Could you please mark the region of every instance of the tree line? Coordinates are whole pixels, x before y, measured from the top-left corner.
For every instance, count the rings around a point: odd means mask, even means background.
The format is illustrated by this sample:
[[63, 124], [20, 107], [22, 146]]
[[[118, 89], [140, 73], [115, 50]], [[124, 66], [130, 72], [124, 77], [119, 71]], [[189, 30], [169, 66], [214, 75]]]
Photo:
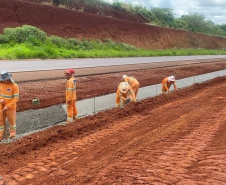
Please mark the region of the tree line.
[[173, 11], [173, 9], [167, 8], [159, 8], [153, 7], [149, 9], [145, 7], [138, 5], [134, 5], [116, 0], [113, 1], [105, 0], [52, 0], [53, 4], [57, 6], [63, 6], [67, 8], [74, 8], [75, 5], [84, 4], [88, 6], [93, 6], [97, 7], [101, 9], [105, 8], [112, 7], [117, 11], [118, 10], [126, 11], [131, 13], [140, 15], [147, 20], [148, 24], [165, 27], [177, 29], [181, 29], [196, 32], [217, 36], [221, 36], [226, 37], [226, 24], [219, 25], [215, 25], [212, 21], [206, 20], [205, 16], [199, 13], [194, 12], [187, 15], [183, 15], [179, 18], [175, 18]]

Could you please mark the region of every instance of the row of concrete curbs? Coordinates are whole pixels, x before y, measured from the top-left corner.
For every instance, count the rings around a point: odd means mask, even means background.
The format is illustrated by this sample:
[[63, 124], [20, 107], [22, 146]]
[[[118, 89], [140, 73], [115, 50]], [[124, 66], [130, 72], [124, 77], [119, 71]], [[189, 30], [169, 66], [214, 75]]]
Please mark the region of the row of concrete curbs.
[[[22, 112], [17, 112], [17, 130], [18, 138], [22, 137], [25, 135], [45, 129], [54, 125], [59, 124], [65, 121], [67, 116], [66, 111], [66, 104], [61, 104], [63, 105], [58, 105], [49, 107], [44, 109], [33, 110], [29, 110]], [[78, 117], [83, 117], [97, 113], [115, 107], [115, 103], [116, 93], [106, 95], [82, 100], [77, 102], [77, 106], [79, 114]], [[176, 81], [178, 88], [181, 89], [190, 86], [196, 83], [200, 83], [219, 77], [226, 76], [226, 70], [218, 71], [201, 75], [186, 78], [182, 79]], [[137, 98], [138, 101], [151, 97], [157, 96], [161, 94], [161, 84], [158, 84], [149, 86], [138, 89], [139, 91]]]

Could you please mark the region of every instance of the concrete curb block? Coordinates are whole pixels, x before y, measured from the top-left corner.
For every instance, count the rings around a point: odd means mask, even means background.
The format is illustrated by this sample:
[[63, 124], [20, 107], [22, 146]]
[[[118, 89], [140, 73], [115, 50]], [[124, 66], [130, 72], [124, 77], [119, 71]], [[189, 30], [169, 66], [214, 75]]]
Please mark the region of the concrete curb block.
[[[48, 127], [65, 121], [67, 116], [66, 111], [66, 104], [61, 104], [63, 105], [58, 105], [49, 107], [44, 109], [33, 110], [29, 110], [22, 112], [17, 112], [17, 134], [22, 134], [36, 131], [41, 130]], [[77, 116], [82, 117], [100, 112], [115, 107], [115, 101], [116, 95], [114, 93], [103, 96], [96, 97], [79, 101], [77, 101], [77, 106], [79, 115]], [[190, 86], [196, 83], [199, 83], [210, 80], [217, 77], [221, 77], [226, 75], [226, 70], [223, 70], [215, 72], [177, 80], [177, 85], [179, 89]], [[139, 90], [137, 99], [140, 100], [156, 96], [161, 94], [161, 84], [153, 85], [141, 88]], [[173, 90], [172, 86], [170, 90]]]

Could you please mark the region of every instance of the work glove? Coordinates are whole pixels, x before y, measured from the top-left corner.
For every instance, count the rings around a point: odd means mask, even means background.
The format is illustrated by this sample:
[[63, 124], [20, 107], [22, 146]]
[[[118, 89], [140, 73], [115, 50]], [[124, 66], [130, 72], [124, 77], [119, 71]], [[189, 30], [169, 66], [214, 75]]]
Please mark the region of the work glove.
[[0, 103], [4, 104], [5, 102], [5, 100], [4, 99], [0, 99]]
[[130, 103], [130, 99], [125, 99], [127, 100], [123, 103], [126, 104]]
[[3, 109], [3, 111], [7, 111], [9, 109], [8, 106], [5, 106]]

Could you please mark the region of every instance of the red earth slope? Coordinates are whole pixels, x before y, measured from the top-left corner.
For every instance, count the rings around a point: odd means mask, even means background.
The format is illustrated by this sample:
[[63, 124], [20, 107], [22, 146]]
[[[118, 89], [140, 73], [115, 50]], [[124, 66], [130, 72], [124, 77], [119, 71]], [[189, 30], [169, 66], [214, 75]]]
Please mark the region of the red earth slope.
[[49, 35], [55, 35], [67, 38], [71, 37], [79, 39], [87, 38], [88, 39], [98, 39], [103, 40], [109, 38], [114, 41], [130, 44], [140, 48], [158, 49], [173, 48], [199, 48], [218, 49], [226, 46], [226, 38], [216, 37], [186, 31], [170, 29], [153, 26], [107, 17], [71, 10], [64, 9], [30, 2], [15, 0], [0, 0], [0, 32], [2, 32], [4, 28], [20, 26], [26, 24], [35, 26], [43, 30]]

